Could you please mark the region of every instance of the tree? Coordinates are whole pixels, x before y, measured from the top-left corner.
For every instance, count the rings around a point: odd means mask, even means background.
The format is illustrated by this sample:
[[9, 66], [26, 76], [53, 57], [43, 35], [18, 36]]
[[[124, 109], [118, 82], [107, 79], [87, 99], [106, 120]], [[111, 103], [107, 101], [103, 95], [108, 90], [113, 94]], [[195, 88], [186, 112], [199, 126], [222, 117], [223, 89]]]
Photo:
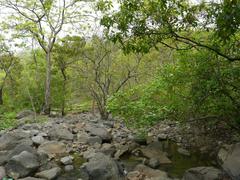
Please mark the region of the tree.
[[192, 4], [187, 0], [154, 0], [150, 1], [140, 0], [124, 0], [120, 1], [119, 11], [108, 13], [107, 9], [112, 6], [108, 4], [112, 1], [104, 1], [104, 0], [99, 3], [99, 8], [105, 12], [105, 15], [100, 22], [106, 27], [106, 33], [114, 42], [118, 41], [123, 45], [123, 49], [127, 52], [149, 52], [150, 48], [154, 47], [157, 48], [157, 44], [160, 43], [172, 49], [183, 50], [204, 48], [215, 53], [220, 56], [230, 61], [240, 61], [239, 48], [240, 9], [238, 0], [228, 1], [230, 0], [204, 2], [197, 4]]
[[21, 36], [25, 37], [32, 36], [38, 43], [41, 47], [45, 53], [46, 58], [46, 69], [45, 92], [45, 100], [44, 105], [42, 111], [46, 114], [50, 114], [51, 106], [51, 82], [52, 54], [53, 48], [57, 39], [65, 24], [69, 22], [69, 19], [73, 18], [76, 21], [70, 21], [72, 22], [79, 21], [77, 20], [80, 16], [80, 13], [76, 11], [76, 7], [75, 7], [80, 0], [24, 0], [19, 1], [17, 0], [1, 0], [1, 6], [5, 7], [10, 9], [11, 14], [8, 22], [7, 23], [8, 27], [14, 27], [19, 32]]
[[67, 69], [73, 64], [80, 60], [80, 56], [82, 53], [83, 48], [85, 45], [85, 40], [82, 38], [78, 36], [72, 36], [74, 37], [67, 36], [64, 38], [60, 40], [62, 41], [58, 44], [56, 46], [54, 49], [54, 59], [57, 65], [57, 66], [61, 73], [62, 79], [62, 85], [61, 112], [62, 116], [66, 115], [65, 114], [65, 105], [67, 90], [67, 82], [69, 78], [68, 79]]
[[129, 83], [131, 79], [136, 78], [138, 74], [138, 68], [142, 59], [142, 55], [134, 55], [124, 56], [121, 50], [119, 50], [118, 46], [108, 41], [106, 41], [94, 35], [90, 44], [86, 45], [83, 51], [82, 59], [81, 64], [79, 68], [80, 76], [84, 79], [85, 85], [90, 94], [96, 103], [102, 119], [109, 119], [109, 113], [106, 108], [107, 100], [109, 97], [123, 88]]
[[1, 47], [0, 52], [1, 50], [0, 57], [0, 105], [2, 105], [4, 104], [3, 97], [3, 90], [6, 84], [8, 78], [12, 76], [11, 75], [12, 70], [18, 62], [19, 59], [14, 56], [13, 52], [11, 52], [5, 44], [2, 44]]

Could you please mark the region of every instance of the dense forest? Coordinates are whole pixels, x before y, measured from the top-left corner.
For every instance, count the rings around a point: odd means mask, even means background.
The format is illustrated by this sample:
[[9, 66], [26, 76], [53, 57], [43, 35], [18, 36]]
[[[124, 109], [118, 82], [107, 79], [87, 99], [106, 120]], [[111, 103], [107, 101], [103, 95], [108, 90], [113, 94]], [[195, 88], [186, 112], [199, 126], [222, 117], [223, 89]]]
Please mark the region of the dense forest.
[[[207, 155], [216, 156], [221, 146], [228, 147], [231, 151], [233, 157], [225, 164], [226, 159], [220, 158], [222, 165], [213, 165], [217, 170], [207, 169], [207, 175], [196, 176], [185, 174], [184, 180], [240, 179], [240, 165], [239, 160], [240, 152], [240, 76], [240, 0], [211, 0], [205, 1], [183, 0], [94, 0], [0, 0], [0, 128], [1, 132], [0, 141], [0, 165], [6, 164], [7, 177], [12, 177], [16, 179], [33, 175], [33, 171], [23, 174], [16, 174], [17, 164], [12, 168], [12, 161], [1, 163], [1, 152], [8, 150], [4, 135], [15, 129], [21, 128], [29, 124], [43, 125], [55, 119], [71, 120], [78, 116], [86, 115], [105, 123], [116, 123], [120, 127], [129, 129], [129, 133], [134, 133], [135, 141], [141, 144], [148, 145], [145, 141], [156, 131], [158, 140], [162, 125], [168, 124], [170, 130], [174, 123], [184, 135], [191, 129], [194, 133], [188, 136], [196, 137], [200, 129], [203, 137], [211, 136], [211, 141], [193, 139], [195, 145], [184, 142], [185, 148], [190, 150], [199, 143], [198, 149], [203, 149], [203, 144], [211, 144], [207, 151]], [[114, 173], [101, 176], [103, 172], [93, 176], [88, 168], [89, 179], [116, 180], [123, 178]], [[129, 180], [147, 179], [151, 175], [126, 175]], [[101, 137], [101, 143], [109, 143], [109, 139], [98, 134], [100, 130], [93, 137]], [[160, 138], [171, 140], [169, 132], [165, 132], [166, 136]], [[148, 159], [151, 168], [151, 161], [156, 162], [142, 151]], [[46, 179], [55, 179], [41, 175], [34, 176]], [[92, 128], [85, 127], [87, 132], [92, 132]], [[173, 178], [183, 178], [181, 173]], [[41, 143], [35, 143], [36, 147], [41, 147]], [[70, 179], [68, 175], [61, 179]], [[72, 130], [73, 135], [79, 133]], [[111, 168], [115, 167], [112, 161]], [[162, 178], [158, 176], [156, 180]]]

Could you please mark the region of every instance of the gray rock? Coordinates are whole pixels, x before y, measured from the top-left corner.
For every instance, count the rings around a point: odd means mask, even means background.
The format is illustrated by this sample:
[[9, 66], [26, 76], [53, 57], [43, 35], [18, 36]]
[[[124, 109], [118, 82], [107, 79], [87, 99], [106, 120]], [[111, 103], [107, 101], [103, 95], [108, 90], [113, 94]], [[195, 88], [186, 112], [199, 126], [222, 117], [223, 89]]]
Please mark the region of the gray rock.
[[29, 139], [30, 135], [30, 134], [24, 131], [16, 131], [8, 133], [7, 133], [0, 137], [0, 151], [8, 150], [12, 150], [14, 148], [19, 144], [27, 144], [31, 145], [32, 143], [33, 142]]
[[51, 138], [59, 140], [73, 140], [73, 134], [66, 128], [62, 126], [55, 126], [57, 127], [53, 127], [49, 132], [50, 133], [48, 133]]
[[20, 180], [44, 180], [46, 179], [32, 177], [25, 177], [27, 178], [17, 179]]
[[240, 178], [240, 143], [237, 143], [237, 144], [229, 146], [226, 146], [220, 150], [218, 154], [218, 158], [222, 167], [231, 178], [235, 180], [239, 180]]
[[113, 145], [108, 143], [104, 143], [102, 146], [102, 148], [98, 151], [106, 155], [113, 157], [116, 151], [116, 147]]
[[181, 154], [186, 156], [190, 156], [191, 155], [189, 151], [183, 148], [178, 148], [178, 150], [177, 151]]
[[148, 161], [150, 162], [148, 164], [151, 168], [156, 169], [158, 166], [159, 168], [160, 163], [158, 159], [152, 158]]
[[30, 174], [36, 171], [37, 169], [40, 165], [38, 161], [38, 157], [30, 152], [24, 151], [17, 155], [12, 157], [7, 164], [6, 167], [7, 174], [11, 177], [16, 178], [16, 179], [20, 177], [25, 177]]
[[71, 156], [67, 156], [62, 158], [60, 159], [62, 160], [60, 160], [63, 165], [69, 165], [73, 163], [73, 157]]
[[33, 143], [37, 145], [39, 145], [43, 144], [45, 140], [44, 139], [42, 136], [38, 135], [37, 136], [33, 136], [32, 139]]
[[122, 180], [124, 179], [122, 174], [117, 163], [111, 158], [101, 153], [97, 153], [95, 156], [90, 159], [88, 163], [85, 163], [84, 168], [88, 174], [90, 178], [91, 179], [96, 180], [94, 179], [101, 180]]
[[71, 171], [75, 168], [74, 167], [73, 165], [68, 165], [64, 167], [64, 170], [67, 172]]
[[192, 168], [186, 171], [183, 177], [183, 180], [222, 180], [222, 172], [220, 170], [213, 167], [194, 167], [196, 168]]
[[143, 148], [140, 148], [140, 150], [144, 156], [150, 159], [152, 159], [150, 158], [156, 159], [158, 160], [160, 164], [170, 164], [172, 163], [170, 159], [167, 156], [165, 152], [161, 151], [161, 144], [158, 142], [154, 142], [152, 143], [147, 146]]
[[59, 176], [61, 172], [61, 168], [57, 167], [53, 168], [52, 169], [43, 171], [36, 174], [36, 178], [37, 177], [43, 178], [49, 180], [55, 179], [58, 175]]
[[87, 143], [90, 145], [94, 145], [95, 143], [102, 144], [102, 139], [100, 137], [96, 136], [92, 136], [87, 139]]
[[66, 147], [63, 143], [54, 141], [48, 141], [50, 142], [46, 142], [42, 144], [38, 147], [38, 151], [40, 154], [40, 152], [48, 154], [50, 156], [54, 156], [64, 154], [66, 153]]
[[9, 151], [0, 151], [0, 165], [4, 165], [6, 162], [7, 164], [8, 158]]
[[28, 116], [33, 116], [34, 114], [35, 113], [31, 110], [24, 110], [20, 112], [16, 115], [16, 119], [21, 119]]
[[6, 177], [6, 171], [4, 167], [2, 166], [0, 166], [0, 179], [4, 179], [2, 178]]
[[110, 133], [108, 132], [106, 128], [93, 126], [94, 125], [87, 125], [86, 128], [87, 131], [92, 135], [101, 137], [103, 141], [111, 141], [112, 137]]
[[87, 144], [88, 140], [90, 136], [85, 132], [81, 132], [77, 134], [77, 140], [78, 142], [83, 144]]
[[157, 138], [158, 138], [159, 141], [163, 141], [168, 139], [168, 135], [166, 134], [158, 134]]
[[137, 165], [134, 170], [140, 172], [141, 172], [141, 174], [145, 176], [146, 179], [157, 180], [170, 180], [170, 178], [168, 178], [168, 176], [166, 172], [159, 170], [153, 169], [142, 164], [138, 165]]
[[116, 152], [114, 156], [117, 160], [118, 159], [123, 155], [128, 152], [129, 152], [129, 146], [127, 145], [120, 145], [122, 146], [118, 147]]

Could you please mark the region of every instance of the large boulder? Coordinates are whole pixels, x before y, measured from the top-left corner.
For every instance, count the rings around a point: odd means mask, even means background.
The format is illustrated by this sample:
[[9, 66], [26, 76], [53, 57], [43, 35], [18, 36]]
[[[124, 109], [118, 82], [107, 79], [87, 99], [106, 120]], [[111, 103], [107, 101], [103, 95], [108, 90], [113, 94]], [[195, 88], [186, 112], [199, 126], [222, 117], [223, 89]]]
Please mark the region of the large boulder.
[[27, 131], [17, 130], [19, 131], [15, 131], [8, 133], [7, 133], [0, 137], [0, 151], [9, 150], [13, 149], [14, 148], [19, 144], [27, 144], [31, 145], [32, 143], [31, 139], [30, 138], [30, 133], [26, 132]]
[[240, 143], [237, 143], [237, 144], [229, 146], [225, 146], [222, 148], [220, 150], [218, 154], [218, 159], [220, 164], [225, 171], [231, 178], [235, 180], [239, 180], [240, 178]]
[[46, 142], [42, 144], [38, 147], [38, 152], [40, 153], [44, 153], [50, 155], [48, 156], [53, 156], [65, 154], [66, 152], [66, 147], [63, 143], [54, 141], [49, 141], [47, 142]]
[[38, 159], [38, 157], [34, 154], [31, 153], [27, 151], [23, 151], [18, 155], [13, 156], [9, 161], [6, 166], [6, 169], [8, 176], [15, 178], [25, 177], [32, 174], [33, 173], [37, 170], [40, 165]]
[[88, 163], [85, 163], [84, 168], [84, 169], [87, 173], [89, 175], [89, 179], [92, 180], [120, 180], [124, 179], [120, 168], [118, 164], [111, 158], [110, 157], [105, 155], [102, 153], [98, 153], [90, 159]]
[[73, 134], [66, 128], [62, 126], [58, 125], [59, 126], [54, 127], [51, 129], [50, 130], [48, 134], [49, 134], [49, 135], [52, 139], [63, 140], [73, 140]]
[[192, 168], [186, 171], [184, 175], [183, 180], [222, 180], [223, 175], [222, 171], [213, 167], [194, 167], [196, 168]]
[[44, 178], [45, 179], [50, 180], [54, 179], [61, 174], [61, 168], [57, 167], [53, 168], [52, 169], [43, 171], [36, 174], [36, 177]]
[[127, 178], [130, 180], [136, 180], [144, 178], [144, 179], [155, 180], [170, 180], [170, 179], [167, 174], [166, 172], [160, 170], [156, 170], [146, 166], [142, 164], [140, 164], [135, 167], [134, 171], [128, 173]]
[[159, 146], [160, 146], [159, 142], [154, 142], [145, 147], [140, 149], [141, 153], [142, 151], [143, 156], [144, 156], [150, 159], [154, 159], [158, 160], [160, 164], [170, 164], [172, 163], [170, 159], [168, 158], [166, 153], [162, 151], [161, 150]]
[[102, 127], [98, 127], [93, 125], [87, 125], [86, 127], [86, 131], [87, 131], [92, 135], [101, 137], [103, 140], [104, 141], [111, 141], [112, 137], [110, 133], [108, 132], [106, 128]]

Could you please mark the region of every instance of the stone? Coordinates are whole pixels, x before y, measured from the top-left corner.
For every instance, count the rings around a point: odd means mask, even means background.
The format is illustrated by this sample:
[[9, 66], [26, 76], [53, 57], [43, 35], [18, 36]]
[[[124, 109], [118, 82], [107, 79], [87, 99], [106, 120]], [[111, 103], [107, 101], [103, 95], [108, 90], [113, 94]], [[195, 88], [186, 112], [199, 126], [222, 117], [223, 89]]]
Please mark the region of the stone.
[[220, 162], [220, 164], [224, 170], [232, 179], [236, 180], [240, 179], [240, 143], [238, 143], [230, 146], [226, 146], [221, 149], [220, 150], [218, 154], [218, 158]]
[[43, 144], [45, 140], [44, 139], [42, 136], [38, 135], [37, 136], [33, 136], [32, 139], [32, 140], [35, 145], [39, 145]]
[[74, 168], [74, 166], [72, 165], [66, 165], [64, 168], [65, 171], [68, 172], [73, 170]]
[[113, 157], [116, 151], [116, 147], [113, 145], [108, 143], [104, 143], [102, 146], [102, 148], [98, 151], [101, 152], [106, 155]]
[[7, 164], [8, 158], [9, 151], [0, 151], [0, 165], [4, 165], [6, 162]]
[[44, 180], [46, 179], [32, 177], [25, 177], [27, 178], [17, 179], [20, 180]]
[[79, 143], [86, 144], [88, 143], [88, 140], [90, 136], [85, 132], [81, 132], [77, 134], [77, 140]]
[[26, 132], [22, 131], [16, 131], [8, 133], [7, 133], [0, 137], [0, 151], [8, 150], [12, 150], [14, 148], [19, 144], [21, 144], [23, 143], [31, 145], [32, 141], [29, 138], [30, 134]]
[[90, 179], [105, 180], [124, 180], [123, 175], [120, 169], [118, 164], [111, 158], [101, 153], [97, 153], [96, 155], [89, 160], [89, 162], [85, 163], [83, 168], [88, 174], [90, 178]]
[[186, 156], [190, 156], [191, 155], [189, 151], [183, 148], [178, 148], [177, 151], [181, 154]]
[[152, 158], [151, 158], [148, 163], [149, 167], [153, 168], [154, 169], [155, 169], [160, 166], [160, 163], [158, 159]]
[[40, 154], [40, 152], [48, 154], [50, 156], [54, 156], [64, 154], [66, 153], [66, 147], [63, 143], [54, 141], [49, 141], [47, 142], [46, 142], [42, 144], [38, 147], [38, 151]]
[[114, 156], [116, 159], [121, 159], [119, 158], [125, 154], [125, 153], [129, 152], [129, 148], [128, 145], [120, 145], [122, 146], [118, 147], [116, 152]]
[[16, 115], [16, 119], [20, 119], [19, 120], [26, 117], [30, 116], [34, 116], [35, 113], [31, 110], [24, 110], [20, 112]]
[[58, 125], [59, 126], [54, 127], [50, 130], [48, 134], [49, 134], [49, 135], [52, 139], [63, 140], [73, 140], [73, 134], [66, 128], [62, 126]]
[[29, 152], [33, 154], [36, 154], [35, 148], [34, 150], [31, 146], [24, 144], [20, 144], [16, 146], [13, 150], [8, 153], [7, 158], [10, 159], [14, 156], [19, 154], [24, 151], [25, 151]]
[[106, 128], [93, 126], [94, 125], [87, 125], [86, 127], [86, 131], [87, 131], [92, 135], [101, 137], [103, 141], [107, 142], [111, 141], [112, 137], [110, 133], [108, 132]]
[[159, 141], [164, 141], [168, 139], [168, 135], [166, 134], [158, 134], [158, 136], [157, 137]]
[[100, 137], [96, 136], [92, 137], [90, 137], [87, 139], [87, 143], [90, 145], [94, 145], [95, 143], [102, 144], [102, 139]]
[[220, 170], [213, 167], [194, 167], [196, 168], [192, 168], [186, 171], [183, 177], [183, 180], [222, 180], [222, 176], [223, 174], [221, 170], [220, 172]]
[[136, 166], [134, 170], [135, 171], [141, 172], [144, 176], [142, 177], [145, 177], [146, 179], [163, 180], [170, 180], [170, 178], [168, 178], [168, 176], [166, 172], [159, 170], [153, 169], [142, 164], [140, 164]]
[[161, 144], [158, 143], [160, 142], [154, 142], [152, 143], [147, 146], [143, 148], [140, 148], [141, 153], [142, 151], [143, 156], [148, 157], [146, 158], [152, 159], [150, 158], [156, 159], [158, 160], [160, 164], [170, 164], [172, 163], [170, 159], [167, 157], [166, 153], [160, 150], [161, 148]]
[[38, 157], [30, 152], [24, 151], [17, 155], [13, 156], [9, 161], [6, 166], [6, 169], [8, 176], [15, 178], [25, 177], [30, 174], [36, 171], [40, 165], [38, 161]]
[[4, 179], [2, 178], [6, 177], [6, 171], [4, 167], [2, 166], [0, 166], [0, 179]]
[[60, 162], [64, 165], [69, 165], [73, 163], [73, 157], [71, 156], [68, 156], [61, 158]]
[[61, 172], [61, 168], [57, 167], [54, 168], [40, 172], [36, 174], [36, 178], [37, 177], [43, 178], [49, 180], [55, 179], [58, 175], [59, 176]]
[[95, 156], [96, 154], [95, 150], [91, 148], [87, 150], [88, 151], [83, 152], [83, 158], [87, 160]]

